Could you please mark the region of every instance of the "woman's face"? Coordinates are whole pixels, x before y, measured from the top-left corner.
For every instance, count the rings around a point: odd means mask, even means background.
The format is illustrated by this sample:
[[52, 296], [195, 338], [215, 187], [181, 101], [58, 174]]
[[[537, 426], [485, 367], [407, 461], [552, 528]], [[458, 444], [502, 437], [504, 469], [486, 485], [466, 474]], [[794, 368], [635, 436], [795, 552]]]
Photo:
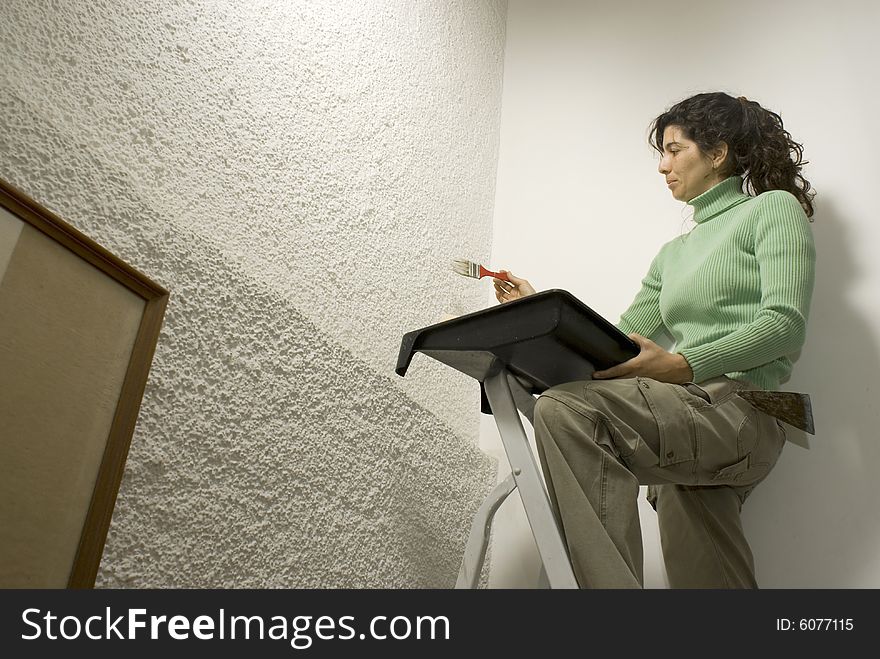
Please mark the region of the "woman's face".
[[657, 170], [666, 178], [667, 184], [674, 198], [680, 201], [687, 202], [706, 191], [722, 180], [713, 164], [719, 165], [726, 155], [726, 144], [721, 155], [721, 149], [711, 155], [703, 154], [696, 143], [686, 138], [681, 127], [670, 125], [665, 128], [663, 136], [663, 153]]

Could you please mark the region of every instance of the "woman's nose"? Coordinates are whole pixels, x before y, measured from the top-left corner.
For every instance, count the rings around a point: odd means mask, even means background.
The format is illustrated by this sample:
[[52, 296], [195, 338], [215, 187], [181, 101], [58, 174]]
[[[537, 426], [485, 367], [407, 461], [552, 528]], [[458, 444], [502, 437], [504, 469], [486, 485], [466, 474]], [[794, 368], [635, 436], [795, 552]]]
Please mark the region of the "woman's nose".
[[666, 156], [662, 156], [660, 160], [658, 166], [658, 172], [664, 175], [668, 174], [670, 170], [668, 166], [668, 161]]

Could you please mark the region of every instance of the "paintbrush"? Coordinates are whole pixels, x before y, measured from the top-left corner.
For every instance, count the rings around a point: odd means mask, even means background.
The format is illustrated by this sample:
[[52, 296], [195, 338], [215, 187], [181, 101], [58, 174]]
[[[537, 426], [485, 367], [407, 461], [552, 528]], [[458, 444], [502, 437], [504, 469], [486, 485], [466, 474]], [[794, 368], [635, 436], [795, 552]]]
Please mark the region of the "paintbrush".
[[468, 260], [461, 259], [453, 260], [453, 270], [457, 273], [461, 275], [479, 279], [488, 276], [500, 279], [506, 281], [511, 281], [506, 273], [493, 272], [487, 269], [482, 265]]

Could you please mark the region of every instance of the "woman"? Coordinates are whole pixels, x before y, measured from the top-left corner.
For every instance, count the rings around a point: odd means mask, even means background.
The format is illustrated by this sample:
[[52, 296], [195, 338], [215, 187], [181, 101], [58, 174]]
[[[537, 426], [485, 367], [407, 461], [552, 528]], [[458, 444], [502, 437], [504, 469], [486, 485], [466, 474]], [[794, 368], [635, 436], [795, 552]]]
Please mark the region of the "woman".
[[[815, 252], [808, 219], [813, 214], [811, 186], [801, 175], [802, 149], [784, 128], [780, 116], [743, 97], [707, 92], [683, 100], [653, 120], [649, 142], [661, 154], [659, 168], [674, 198], [694, 207], [694, 229], [664, 245], [651, 265], [639, 292], [617, 325], [641, 347], [636, 358], [594, 375], [592, 381], [574, 382], [549, 389], [536, 401], [535, 435], [549, 493], [559, 518], [579, 585], [594, 588], [642, 587], [642, 546], [637, 504], [639, 484], [649, 484], [649, 498], [658, 513], [663, 554], [671, 587], [677, 588], [757, 588], [751, 551], [743, 533], [739, 511], [748, 494], [772, 469], [786, 440], [783, 425], [735, 394], [741, 389], [777, 389], [791, 371], [792, 357], [803, 345], [814, 277]], [[494, 279], [497, 300], [504, 302], [536, 292], [527, 280], [510, 275], [511, 282]], [[667, 352], [653, 341], [665, 330], [676, 340], [675, 352]]]

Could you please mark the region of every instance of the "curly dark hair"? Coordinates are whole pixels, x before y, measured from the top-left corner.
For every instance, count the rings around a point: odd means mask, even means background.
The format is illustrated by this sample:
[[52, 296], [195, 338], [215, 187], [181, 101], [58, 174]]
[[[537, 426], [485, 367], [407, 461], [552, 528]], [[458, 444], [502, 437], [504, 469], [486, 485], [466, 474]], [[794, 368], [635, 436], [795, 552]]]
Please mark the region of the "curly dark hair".
[[671, 125], [680, 127], [687, 138], [695, 142], [704, 154], [723, 142], [728, 145], [728, 155], [719, 172], [724, 176], [739, 175], [743, 177], [746, 193], [756, 195], [769, 190], [786, 190], [796, 197], [810, 218], [813, 214], [812, 200], [816, 194], [801, 173], [801, 167], [809, 161], [803, 161], [803, 146], [793, 140], [789, 132], [784, 129], [781, 116], [742, 96], [735, 98], [723, 92], [699, 93], [679, 102], [652, 121], [648, 142], [659, 152], [663, 154], [663, 136], [665, 128]]

